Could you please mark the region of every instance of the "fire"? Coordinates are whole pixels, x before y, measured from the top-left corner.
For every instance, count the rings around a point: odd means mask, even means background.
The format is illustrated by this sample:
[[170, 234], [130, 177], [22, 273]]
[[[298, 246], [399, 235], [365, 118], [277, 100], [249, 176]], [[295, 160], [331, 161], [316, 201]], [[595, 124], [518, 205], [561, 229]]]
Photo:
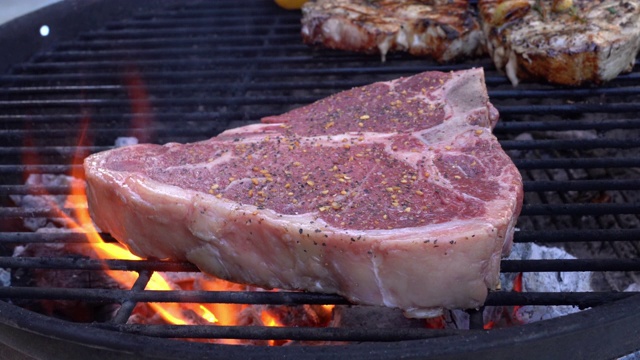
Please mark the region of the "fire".
[[[514, 306], [500, 308], [500, 318], [495, 318], [492, 320], [487, 321], [484, 325], [484, 329], [487, 330], [492, 329], [498, 327], [500, 328], [517, 325], [519, 324], [518, 319], [517, 313], [521, 307], [521, 306], [516, 305]], [[517, 292], [523, 292], [523, 273], [518, 273], [514, 278], [512, 287], [512, 291]]]
[[[523, 288], [523, 273], [521, 272], [519, 273], [518, 273], [514, 279], [513, 286], [513, 291], [518, 292], [522, 292]], [[516, 317], [517, 319], [516, 314], [521, 306], [514, 306], [512, 312], [514, 320]]]
[[264, 325], [267, 326], [273, 327], [278, 326], [282, 326], [275, 317], [270, 314], [266, 311], [261, 312], [261, 319]]
[[[84, 184], [80, 181], [72, 181], [70, 184], [71, 190], [63, 207], [73, 209], [75, 217], [69, 216], [53, 200], [49, 204], [59, 217], [65, 219], [67, 226], [72, 230], [84, 233], [87, 237], [93, 252], [98, 259], [142, 260], [141, 258], [132, 254], [125, 248], [119, 244], [105, 242], [93, 224], [88, 209]], [[150, 303], [149, 305], [164, 319], [170, 324], [185, 325], [193, 323], [185, 315], [185, 307], [202, 319], [203, 323], [216, 323], [220, 321], [212, 311], [203, 305], [167, 303]], [[126, 272], [109, 270], [105, 265], [105, 272], [115, 280], [127, 288], [131, 287], [138, 278], [138, 274], [134, 272]], [[175, 286], [170, 285], [170, 283], [158, 273], [154, 273], [146, 286], [146, 290], [164, 291], [174, 290]], [[72, 171], [71, 175], [73, 179], [83, 179], [81, 165], [87, 154], [80, 152], [75, 153], [72, 162]], [[82, 131], [78, 143], [78, 149], [83, 148], [79, 145], [87, 144], [87, 140], [84, 131]], [[24, 163], [38, 163], [37, 159], [27, 158]], [[85, 119], [83, 129], [87, 128], [87, 119]]]
[[514, 280], [513, 289], [513, 291], [518, 292], [522, 292], [523, 280], [523, 272], [522, 274], [521, 272], [517, 274]]
[[[113, 259], [137, 261], [143, 260], [118, 243], [105, 242], [93, 224], [88, 208], [84, 182], [79, 180], [84, 178], [82, 167], [83, 160], [89, 154], [78, 151], [73, 157], [71, 178], [75, 180], [70, 182], [70, 193], [66, 198], [65, 205], [59, 205], [52, 199], [48, 204], [72, 231], [80, 232], [86, 235], [93, 257], [102, 260]], [[275, 313], [268, 311], [267, 307], [242, 304], [223, 304], [163, 303], [148, 303], [149, 307], [167, 323], [177, 325], [212, 324], [224, 326], [232, 326], [242, 324], [256, 314], [255, 323], [267, 326], [285, 326]], [[168, 278], [154, 271], [144, 290], [155, 291], [187, 290], [222, 291], [247, 291], [247, 286], [235, 284], [198, 273], [180, 279]], [[135, 271], [111, 271], [105, 264], [104, 272], [126, 288], [131, 288], [139, 276]], [[85, 137], [89, 119], [85, 119], [80, 136], [77, 149], [81, 150], [91, 142]], [[332, 313], [334, 305], [318, 305], [325, 318]], [[244, 340], [232, 339], [221, 339], [214, 341], [227, 344], [242, 344]], [[268, 345], [284, 345], [288, 340], [269, 340]], [[39, 164], [38, 158], [24, 158], [25, 163]], [[62, 209], [72, 209], [73, 215], [69, 215]], [[138, 93], [135, 98], [144, 98], [144, 93]], [[145, 106], [145, 102], [138, 102], [138, 106]], [[311, 326], [324, 326], [318, 323]], [[144, 91], [143, 87], [139, 86], [140, 91]]]
[[321, 305], [322, 309], [327, 313], [331, 313], [335, 307], [335, 305]]
[[[277, 318], [273, 316], [267, 311], [262, 311], [261, 314], [261, 319], [264, 326], [273, 327], [279, 327], [283, 326], [283, 324], [279, 322]], [[269, 340], [269, 346], [275, 346], [284, 344], [287, 341], [279, 340]]]

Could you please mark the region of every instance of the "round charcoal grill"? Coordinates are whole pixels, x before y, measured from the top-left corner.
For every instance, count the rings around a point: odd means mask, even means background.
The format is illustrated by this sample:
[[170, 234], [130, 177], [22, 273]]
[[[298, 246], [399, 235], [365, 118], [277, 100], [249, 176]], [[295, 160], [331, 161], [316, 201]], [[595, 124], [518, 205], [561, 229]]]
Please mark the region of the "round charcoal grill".
[[[638, 68], [600, 87], [567, 88], [540, 84], [523, 84], [513, 88], [485, 57], [456, 64], [442, 64], [392, 53], [383, 64], [378, 57], [308, 48], [300, 43], [300, 12], [282, 10], [267, 0], [194, 2], [148, 1], [141, 4], [113, 1], [64, 1], [0, 26], [0, 44], [5, 51], [0, 55], [0, 160], [0, 279], [7, 280], [0, 288], [0, 345], [15, 359], [38, 358], [235, 358], [255, 356], [286, 358], [328, 357], [377, 358], [481, 358], [510, 357], [615, 358], [640, 350], [640, 296], [637, 291], [621, 291], [634, 282], [640, 284], [640, 189], [640, 93]], [[485, 306], [576, 306], [586, 311], [518, 326], [485, 330], [482, 309], [469, 312], [469, 330], [378, 327], [342, 328], [127, 324], [135, 304], [153, 302], [262, 304], [283, 305], [347, 303], [336, 295], [288, 292], [187, 291], [144, 291], [152, 272], [183, 273], [197, 271], [192, 264], [153, 260], [94, 260], [63, 253], [14, 257], [15, 250], [41, 243], [78, 247], [87, 242], [85, 234], [68, 231], [35, 231], [24, 224], [57, 215], [49, 206], [19, 206], [24, 195], [69, 195], [70, 185], [24, 183], [33, 174], [67, 174], [82, 168], [74, 157], [112, 148], [117, 137], [135, 137], [142, 142], [164, 143], [204, 140], [228, 128], [256, 122], [263, 116], [282, 113], [344, 89], [428, 70], [446, 71], [484, 66], [490, 98], [502, 115], [494, 132], [523, 174], [525, 190], [524, 206], [515, 239], [516, 244], [532, 243], [565, 249], [577, 259], [502, 260], [501, 271], [506, 274], [592, 272], [593, 291], [491, 292]], [[24, 274], [59, 272], [89, 273], [102, 271], [104, 265], [113, 270], [139, 272], [139, 278], [130, 289], [94, 286], [35, 286]], [[80, 322], [40, 313], [25, 305], [41, 302], [75, 301], [82, 310], [93, 305], [116, 304], [113, 318]], [[184, 339], [295, 340], [291, 346], [220, 345]], [[37, 31], [45, 23], [52, 31], [44, 38]]]

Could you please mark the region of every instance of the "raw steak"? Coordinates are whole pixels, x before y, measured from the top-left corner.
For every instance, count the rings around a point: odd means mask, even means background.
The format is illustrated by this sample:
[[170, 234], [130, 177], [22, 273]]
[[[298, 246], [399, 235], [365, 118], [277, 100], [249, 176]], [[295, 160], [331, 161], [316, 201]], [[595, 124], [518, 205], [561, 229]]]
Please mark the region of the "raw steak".
[[266, 287], [341, 294], [355, 303], [384, 305], [403, 309], [408, 316], [423, 317], [437, 315], [441, 308], [475, 308], [482, 304], [489, 290], [497, 287], [501, 252], [508, 251], [522, 199], [521, 176], [490, 131], [499, 114], [488, 101], [482, 69], [450, 73], [431, 72], [348, 90], [280, 116], [265, 118], [262, 123], [229, 130], [210, 140], [190, 144], [136, 145], [91, 155], [85, 162], [90, 209], [96, 224], [141, 256], [191, 261], [205, 272], [233, 281]]

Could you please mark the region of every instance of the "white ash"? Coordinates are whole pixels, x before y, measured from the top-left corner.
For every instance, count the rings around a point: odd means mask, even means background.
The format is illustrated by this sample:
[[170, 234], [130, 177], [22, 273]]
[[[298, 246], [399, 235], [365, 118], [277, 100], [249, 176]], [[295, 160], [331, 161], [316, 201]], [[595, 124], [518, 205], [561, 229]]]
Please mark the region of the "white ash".
[[624, 289], [624, 292], [640, 292], [640, 284], [636, 283], [633, 283], [628, 286], [628, 287]]
[[[594, 291], [590, 287], [592, 272], [525, 272], [522, 276], [522, 292], [585, 292]], [[569, 306], [540, 306], [498, 307], [486, 306], [483, 315], [485, 325], [491, 321], [498, 326], [506, 326], [524, 324], [557, 317], [580, 311], [577, 307]], [[560, 248], [547, 247], [529, 243], [515, 243], [512, 248], [511, 254], [505, 259], [512, 260], [539, 260], [562, 259], [574, 259], [576, 258]], [[459, 310], [445, 311], [444, 318], [446, 328], [468, 329], [470, 316], [467, 312]], [[501, 277], [502, 291], [512, 291], [516, 273], [503, 273]]]
[[7, 287], [11, 285], [11, 274], [10, 270], [6, 269], [0, 268], [0, 286], [5, 287]]
[[[64, 209], [69, 196], [65, 195], [10, 195], [11, 200], [19, 207], [26, 209]], [[83, 185], [84, 181], [71, 176], [55, 174], [30, 174], [24, 184], [34, 188], [53, 186], [60, 186]], [[66, 221], [63, 217], [49, 218], [29, 218], [23, 219], [24, 226], [30, 230], [35, 231], [44, 228], [54, 228], [65, 225]]]
[[599, 134], [594, 130], [570, 130], [566, 131], [546, 131], [542, 133], [547, 137], [558, 139], [570, 140], [574, 139], [583, 140], [588, 140], [597, 139]]
[[[515, 137], [514, 140], [519, 141], [533, 141], [534, 139], [531, 133], [525, 132], [524, 132]], [[516, 157], [521, 157], [523, 154], [521, 150], [509, 150], [508, 152], [511, 156]]]
[[139, 143], [139, 140], [135, 137], [117, 137], [115, 141], [115, 146], [118, 147], [128, 146], [131, 145], [135, 145]]
[[[590, 285], [592, 272], [541, 272], [539, 273], [527, 272], [522, 275], [522, 292], [586, 292], [593, 291]], [[550, 259], [576, 259], [576, 258], [560, 248], [547, 247], [525, 242], [524, 244], [515, 244], [508, 259], [539, 259], [543, 260]], [[565, 315], [579, 311], [578, 307], [570, 306], [522, 306], [515, 311], [516, 320], [525, 323], [549, 319]], [[503, 274], [501, 281], [505, 282], [509, 276], [508, 284], [512, 284], [516, 274]]]
[[618, 360], [640, 360], [640, 351], [634, 353], [627, 355], [626, 355], [617, 359]]

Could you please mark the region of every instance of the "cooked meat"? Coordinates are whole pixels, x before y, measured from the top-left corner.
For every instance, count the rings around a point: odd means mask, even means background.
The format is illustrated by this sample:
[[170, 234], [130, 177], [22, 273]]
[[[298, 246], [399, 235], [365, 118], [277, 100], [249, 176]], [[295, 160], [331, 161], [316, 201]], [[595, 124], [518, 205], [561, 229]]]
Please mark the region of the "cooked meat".
[[552, 83], [571, 85], [579, 85], [585, 83], [600, 83], [613, 79], [622, 72], [631, 70], [640, 45], [640, 1], [621, 0], [479, 0], [479, 8], [483, 30], [487, 40], [487, 48], [497, 68], [505, 72], [513, 84], [517, 84], [520, 80], [546, 80]]
[[311, 0], [302, 7], [302, 36], [305, 43], [312, 45], [320, 45], [328, 48], [369, 53], [381, 53], [383, 62], [388, 51], [405, 51], [416, 56], [429, 56], [441, 62], [483, 54], [484, 48], [482, 43], [483, 35], [475, 15], [470, 8], [467, 0], [382, 0], [378, 1], [364, 0]]
[[497, 287], [501, 252], [509, 250], [523, 195], [520, 174], [490, 131], [499, 115], [488, 99], [481, 68], [453, 73], [431, 72], [348, 90], [280, 116], [266, 118], [262, 123], [229, 130], [210, 140], [190, 144], [136, 145], [95, 154], [85, 160], [89, 206], [96, 224], [141, 256], [189, 260], [205, 272], [232, 281], [266, 287], [341, 294], [356, 303], [402, 308], [410, 317], [435, 316], [442, 308], [474, 308], [482, 304], [489, 290]]

